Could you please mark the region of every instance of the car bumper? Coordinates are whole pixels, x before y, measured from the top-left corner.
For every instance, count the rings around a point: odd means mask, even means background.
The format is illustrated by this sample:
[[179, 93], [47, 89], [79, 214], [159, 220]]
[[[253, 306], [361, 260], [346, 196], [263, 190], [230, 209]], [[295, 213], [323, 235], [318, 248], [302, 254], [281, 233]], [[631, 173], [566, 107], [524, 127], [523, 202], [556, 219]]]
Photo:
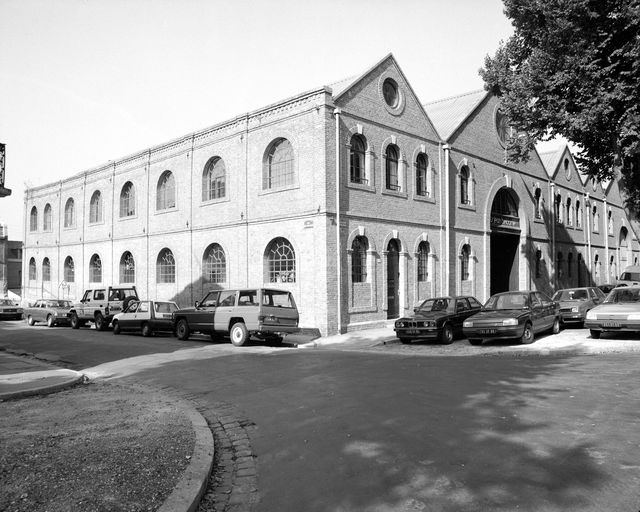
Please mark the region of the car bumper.
[[524, 325], [520, 325], [518, 326], [481, 326], [464, 328], [463, 331], [465, 337], [475, 339], [504, 339], [517, 338], [522, 336], [524, 331]]
[[430, 328], [395, 328], [396, 335], [398, 338], [419, 339], [437, 339], [440, 333], [440, 330], [434, 327]]
[[618, 320], [585, 320], [585, 327], [595, 330], [611, 332], [622, 331], [629, 331], [631, 332], [640, 331], [640, 321]]
[[580, 313], [572, 313], [566, 312], [568, 313], [561, 313], [561, 321], [564, 323], [580, 323], [584, 322], [585, 318], [585, 315]]
[[23, 313], [21, 312], [0, 312], [0, 319], [22, 319]]

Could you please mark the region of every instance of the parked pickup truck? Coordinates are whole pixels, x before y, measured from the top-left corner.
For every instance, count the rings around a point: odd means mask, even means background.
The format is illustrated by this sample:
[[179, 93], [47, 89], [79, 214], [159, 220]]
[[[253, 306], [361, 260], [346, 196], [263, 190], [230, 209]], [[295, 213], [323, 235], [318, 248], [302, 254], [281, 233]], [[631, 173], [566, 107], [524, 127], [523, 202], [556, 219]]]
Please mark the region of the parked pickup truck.
[[228, 335], [234, 346], [243, 346], [252, 335], [264, 339], [281, 339], [284, 334], [298, 332], [299, 315], [292, 294], [286, 290], [266, 289], [242, 289], [240, 290], [227, 290], [211, 291], [200, 301], [195, 303], [195, 307], [182, 309], [174, 312], [172, 318], [174, 333], [180, 340], [187, 340], [192, 332], [208, 333], [214, 341]]

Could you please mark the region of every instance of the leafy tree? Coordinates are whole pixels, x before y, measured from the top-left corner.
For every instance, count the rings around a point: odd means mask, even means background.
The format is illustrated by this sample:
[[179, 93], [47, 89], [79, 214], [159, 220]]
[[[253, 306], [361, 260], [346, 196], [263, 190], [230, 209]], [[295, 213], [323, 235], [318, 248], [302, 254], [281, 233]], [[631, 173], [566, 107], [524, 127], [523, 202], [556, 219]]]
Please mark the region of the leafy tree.
[[480, 72], [487, 89], [500, 96], [502, 109], [518, 133], [529, 135], [511, 137], [508, 144], [509, 159], [516, 162], [527, 159], [529, 152], [538, 140], [548, 140], [560, 134], [578, 146], [577, 160], [583, 171], [596, 179], [603, 180], [612, 178], [617, 169], [621, 170], [629, 208], [638, 213], [640, 207], [640, 0], [504, 0], [505, 14], [514, 24], [514, 33], [506, 42], [502, 42], [493, 57], [487, 56]]

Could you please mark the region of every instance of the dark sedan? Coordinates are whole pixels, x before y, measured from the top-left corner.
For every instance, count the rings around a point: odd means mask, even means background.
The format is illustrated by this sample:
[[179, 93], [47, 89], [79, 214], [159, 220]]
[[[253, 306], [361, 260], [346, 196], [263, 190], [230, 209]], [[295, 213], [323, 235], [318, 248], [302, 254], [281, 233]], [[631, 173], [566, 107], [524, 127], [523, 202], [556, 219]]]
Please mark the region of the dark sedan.
[[444, 344], [452, 343], [455, 335], [461, 334], [464, 320], [479, 311], [482, 306], [474, 297], [468, 296], [442, 297], [427, 299], [419, 307], [415, 308], [413, 316], [401, 318], [395, 322], [394, 330], [402, 343], [407, 343], [416, 339], [437, 340]]
[[553, 300], [559, 303], [562, 323], [567, 324], [575, 324], [580, 325], [584, 324], [585, 319], [587, 312], [604, 300], [606, 296], [604, 292], [596, 287], [583, 287], [581, 288], [572, 288], [559, 290], [553, 295]]
[[548, 330], [554, 333], [558, 333], [560, 329], [560, 311], [559, 304], [553, 301], [543, 293], [535, 291], [518, 291], [495, 294], [491, 297], [480, 312], [466, 320], [463, 325], [464, 334], [472, 345], [480, 345], [484, 339], [499, 339], [518, 338], [522, 344], [532, 343], [536, 334]]

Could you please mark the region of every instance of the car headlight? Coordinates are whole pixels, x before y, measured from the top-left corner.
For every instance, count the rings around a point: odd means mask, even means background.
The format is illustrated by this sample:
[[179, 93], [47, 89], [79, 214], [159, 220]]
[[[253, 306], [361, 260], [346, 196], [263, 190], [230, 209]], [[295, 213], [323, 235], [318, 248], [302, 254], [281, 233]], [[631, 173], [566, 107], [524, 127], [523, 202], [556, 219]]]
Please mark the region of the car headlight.
[[586, 319], [589, 320], [596, 320], [597, 318], [597, 314], [593, 311], [591, 310], [587, 312]]
[[515, 318], [514, 318], [503, 319], [502, 324], [504, 326], [517, 326], [518, 324], [518, 320]]
[[467, 328], [468, 327], [473, 327], [473, 321], [467, 320], [463, 322], [463, 327]]
[[396, 328], [400, 328], [404, 327], [404, 326], [403, 322], [399, 321], [397, 321], [395, 325]]
[[632, 321], [636, 321], [640, 320], [640, 313], [632, 313], [628, 315], [627, 319]]
[[576, 306], [577, 307], [572, 307], [571, 312], [574, 313], [578, 313], [580, 309], [580, 308]]

